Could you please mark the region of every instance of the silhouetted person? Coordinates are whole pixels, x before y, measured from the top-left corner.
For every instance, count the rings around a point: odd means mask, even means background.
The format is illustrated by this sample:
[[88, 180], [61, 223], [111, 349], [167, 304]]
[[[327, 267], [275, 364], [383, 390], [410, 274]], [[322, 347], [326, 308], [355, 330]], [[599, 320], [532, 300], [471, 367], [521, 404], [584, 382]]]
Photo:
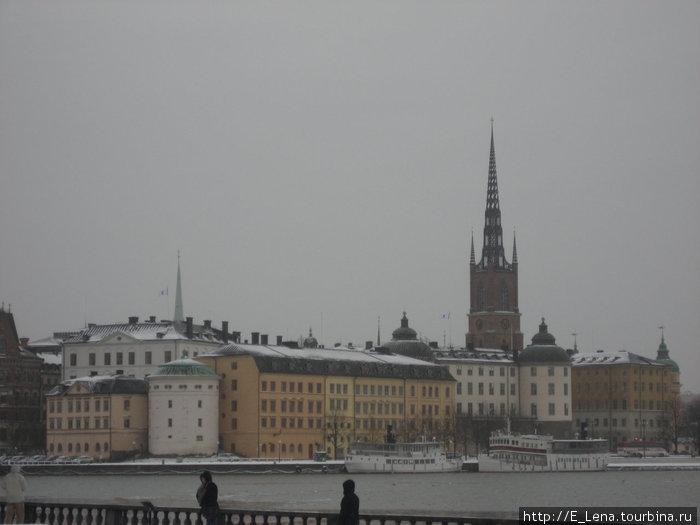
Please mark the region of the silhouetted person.
[[206, 521], [206, 525], [216, 525], [219, 510], [218, 501], [218, 487], [212, 480], [211, 472], [205, 470], [201, 473], [200, 478], [201, 484], [197, 491], [196, 496], [198, 502], [200, 506], [201, 512]]
[[16, 514], [18, 524], [25, 523], [24, 502], [24, 493], [26, 489], [26, 483], [25, 479], [21, 473], [19, 465], [12, 465], [10, 472], [4, 476], [0, 482], [0, 486], [6, 491], [6, 523], [12, 524]]
[[358, 525], [359, 521], [359, 499], [355, 492], [355, 484], [352, 479], [348, 479], [343, 484], [343, 497], [341, 501], [341, 507], [339, 517], [339, 525]]

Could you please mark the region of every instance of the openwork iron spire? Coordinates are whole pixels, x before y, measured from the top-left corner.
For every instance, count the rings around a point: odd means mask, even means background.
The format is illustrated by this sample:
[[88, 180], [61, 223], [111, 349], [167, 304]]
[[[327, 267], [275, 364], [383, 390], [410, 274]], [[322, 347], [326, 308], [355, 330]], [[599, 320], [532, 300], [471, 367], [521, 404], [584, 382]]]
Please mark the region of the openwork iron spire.
[[482, 258], [479, 264], [479, 268], [484, 269], [490, 264], [497, 268], [506, 269], [510, 269], [510, 264], [506, 261], [502, 238], [501, 214], [500, 210], [495, 153], [493, 126], [493, 118], [491, 124], [491, 137], [487, 195], [487, 199], [485, 215], [484, 237], [482, 251]]

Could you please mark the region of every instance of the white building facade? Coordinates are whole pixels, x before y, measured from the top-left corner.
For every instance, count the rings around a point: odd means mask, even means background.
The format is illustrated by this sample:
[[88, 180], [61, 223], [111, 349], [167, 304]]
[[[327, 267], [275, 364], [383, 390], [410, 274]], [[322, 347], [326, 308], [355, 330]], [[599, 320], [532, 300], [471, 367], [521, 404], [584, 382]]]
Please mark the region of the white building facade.
[[219, 447], [219, 384], [220, 378], [209, 366], [191, 359], [184, 358], [164, 364], [146, 378], [149, 384], [148, 409], [149, 433], [149, 452], [153, 455], [210, 455], [216, 453]]
[[190, 317], [183, 323], [167, 321], [156, 321], [154, 317], [145, 322], [139, 322], [137, 317], [131, 317], [128, 323], [101, 325], [92, 325], [63, 342], [63, 360], [62, 364], [63, 380], [89, 376], [124, 375], [130, 377], [143, 378], [155, 372], [160, 365], [177, 359], [185, 353], [190, 356], [195, 356], [212, 351], [228, 341], [227, 322], [220, 330], [212, 329], [210, 321], [205, 321], [203, 325], [194, 325]]

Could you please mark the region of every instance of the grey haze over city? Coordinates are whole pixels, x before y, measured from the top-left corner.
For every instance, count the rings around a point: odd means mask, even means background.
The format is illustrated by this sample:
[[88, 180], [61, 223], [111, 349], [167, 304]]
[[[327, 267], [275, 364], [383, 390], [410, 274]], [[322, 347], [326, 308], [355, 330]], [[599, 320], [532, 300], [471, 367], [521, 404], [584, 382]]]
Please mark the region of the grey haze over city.
[[700, 2], [538, 2], [60, 2], [4, 0], [0, 7], [0, 300], [13, 311], [20, 336], [36, 339], [91, 323], [125, 322], [129, 316], [172, 318], [179, 250], [185, 315], [220, 326], [225, 319], [247, 339], [253, 331], [294, 340], [312, 329], [321, 344], [376, 342], [379, 323], [384, 342], [398, 326], [403, 310], [422, 338], [462, 347], [467, 329], [470, 239], [473, 231], [477, 259], [481, 253], [492, 117], [506, 255], [511, 259], [514, 230], [517, 236], [521, 325], [527, 345], [543, 316], [560, 346], [586, 351], [622, 349], [655, 358], [662, 326], [671, 357], [680, 365], [682, 390], [700, 392], [700, 56]]

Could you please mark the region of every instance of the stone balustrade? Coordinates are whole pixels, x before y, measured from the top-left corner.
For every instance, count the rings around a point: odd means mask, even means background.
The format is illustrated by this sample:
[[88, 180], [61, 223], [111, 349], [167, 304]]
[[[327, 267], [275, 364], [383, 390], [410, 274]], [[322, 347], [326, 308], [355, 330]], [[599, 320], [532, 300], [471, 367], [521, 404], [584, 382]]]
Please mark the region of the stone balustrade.
[[[28, 501], [25, 504], [25, 523], [56, 525], [204, 525], [196, 507], [155, 507], [147, 501], [141, 505], [87, 504]], [[324, 512], [258, 510], [222, 508], [217, 525], [337, 525], [337, 514]], [[499, 515], [493, 514], [473, 516], [422, 516], [395, 514], [360, 514], [360, 525], [514, 525], [518, 524], [517, 515]], [[0, 503], [0, 523], [5, 521], [5, 502]]]

